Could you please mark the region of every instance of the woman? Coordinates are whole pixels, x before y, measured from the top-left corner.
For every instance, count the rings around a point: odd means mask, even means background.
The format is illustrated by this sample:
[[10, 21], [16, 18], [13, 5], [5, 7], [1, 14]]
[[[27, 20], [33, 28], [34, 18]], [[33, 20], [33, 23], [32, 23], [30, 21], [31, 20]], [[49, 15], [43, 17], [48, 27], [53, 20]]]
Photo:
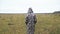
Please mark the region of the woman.
[[31, 8], [29, 8], [28, 13], [26, 17], [26, 22], [25, 22], [27, 26], [27, 34], [34, 34], [35, 29], [35, 25], [37, 21], [36, 18], [36, 16], [33, 12]]

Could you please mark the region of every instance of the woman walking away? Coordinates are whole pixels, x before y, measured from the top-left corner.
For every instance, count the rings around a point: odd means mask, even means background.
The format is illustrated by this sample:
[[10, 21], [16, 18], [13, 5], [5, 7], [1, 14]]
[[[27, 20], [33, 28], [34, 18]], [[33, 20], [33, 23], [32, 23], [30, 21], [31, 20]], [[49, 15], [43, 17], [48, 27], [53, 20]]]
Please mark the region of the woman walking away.
[[35, 29], [35, 25], [37, 21], [36, 18], [36, 16], [33, 12], [31, 8], [29, 8], [28, 13], [26, 17], [26, 21], [25, 22], [27, 26], [27, 34], [34, 34]]

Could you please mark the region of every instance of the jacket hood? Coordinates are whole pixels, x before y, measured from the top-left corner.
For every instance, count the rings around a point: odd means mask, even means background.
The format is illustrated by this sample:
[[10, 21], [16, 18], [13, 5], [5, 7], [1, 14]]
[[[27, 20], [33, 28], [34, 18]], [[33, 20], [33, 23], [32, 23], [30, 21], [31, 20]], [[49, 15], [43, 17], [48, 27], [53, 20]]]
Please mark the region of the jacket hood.
[[32, 8], [29, 8], [28, 13], [33, 13], [33, 12]]

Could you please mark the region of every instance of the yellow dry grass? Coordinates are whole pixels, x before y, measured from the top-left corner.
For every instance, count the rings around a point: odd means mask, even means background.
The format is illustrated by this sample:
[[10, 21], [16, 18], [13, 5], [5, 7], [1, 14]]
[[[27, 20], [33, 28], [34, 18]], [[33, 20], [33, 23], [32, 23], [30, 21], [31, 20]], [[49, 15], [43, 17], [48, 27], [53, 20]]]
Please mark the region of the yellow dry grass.
[[[25, 18], [26, 14], [0, 14], [0, 34], [26, 34], [27, 32], [25, 21]], [[36, 26], [35, 29], [35, 34], [60, 34], [60, 14], [36, 14], [37, 18], [37, 22], [35, 26]]]

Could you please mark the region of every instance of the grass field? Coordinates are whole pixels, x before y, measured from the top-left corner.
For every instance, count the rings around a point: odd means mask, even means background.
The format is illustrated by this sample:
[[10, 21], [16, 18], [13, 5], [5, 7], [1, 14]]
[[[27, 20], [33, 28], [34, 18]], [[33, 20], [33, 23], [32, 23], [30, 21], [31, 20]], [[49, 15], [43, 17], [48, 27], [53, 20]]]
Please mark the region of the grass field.
[[[0, 34], [26, 34], [27, 31], [25, 22], [25, 18], [26, 14], [0, 14]], [[37, 22], [35, 26], [35, 34], [60, 34], [60, 14], [36, 14], [37, 18]]]

